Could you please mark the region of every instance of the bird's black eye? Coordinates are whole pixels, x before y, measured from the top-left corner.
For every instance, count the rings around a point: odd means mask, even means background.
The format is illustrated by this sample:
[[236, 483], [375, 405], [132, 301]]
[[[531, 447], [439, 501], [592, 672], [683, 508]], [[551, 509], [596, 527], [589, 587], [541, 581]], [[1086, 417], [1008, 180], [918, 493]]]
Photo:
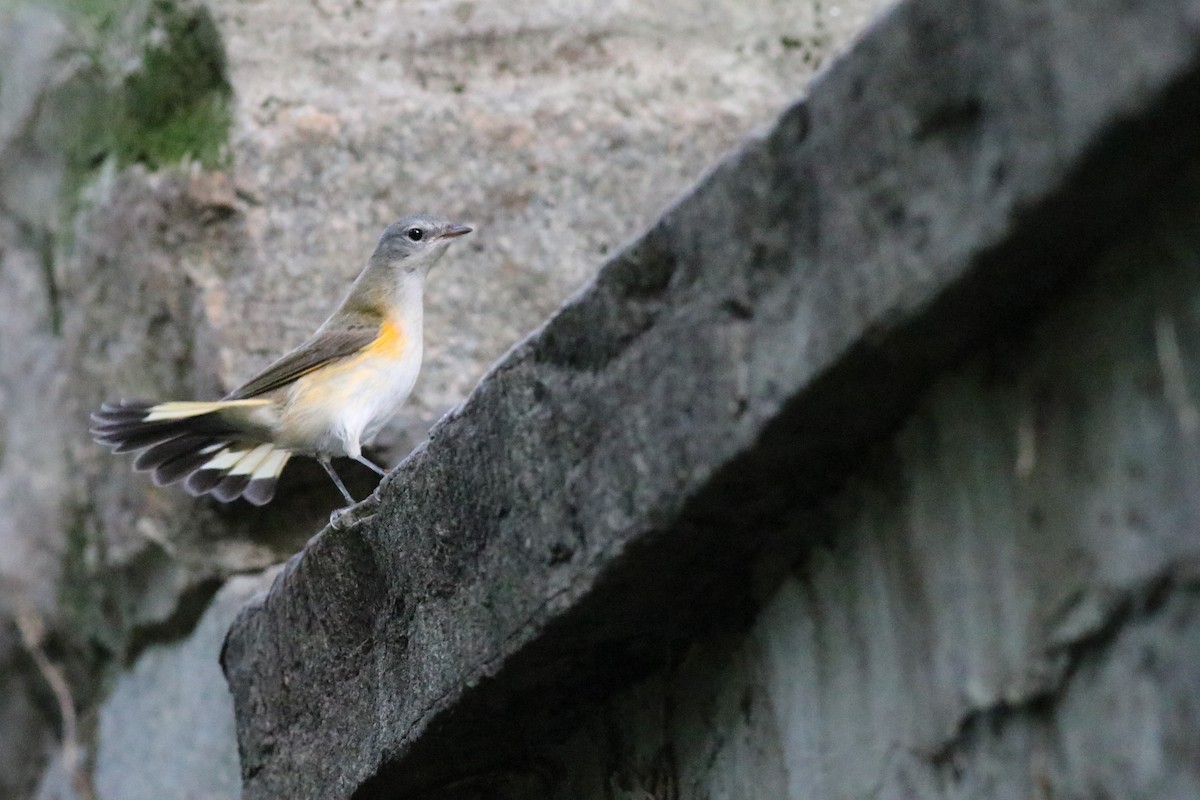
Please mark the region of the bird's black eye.
[[424, 233], [422, 229], [418, 227], [414, 227], [407, 230], [406, 234], [411, 241], [418, 241], [422, 240]]

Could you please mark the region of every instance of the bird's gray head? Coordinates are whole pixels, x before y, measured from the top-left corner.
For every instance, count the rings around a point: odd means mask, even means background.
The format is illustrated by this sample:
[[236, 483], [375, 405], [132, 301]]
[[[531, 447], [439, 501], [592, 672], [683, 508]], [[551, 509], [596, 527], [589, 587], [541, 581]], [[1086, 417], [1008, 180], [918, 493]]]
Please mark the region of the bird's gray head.
[[441, 255], [453, 239], [471, 232], [471, 228], [437, 217], [425, 214], [406, 216], [387, 226], [370, 261], [400, 269], [407, 273], [426, 272]]

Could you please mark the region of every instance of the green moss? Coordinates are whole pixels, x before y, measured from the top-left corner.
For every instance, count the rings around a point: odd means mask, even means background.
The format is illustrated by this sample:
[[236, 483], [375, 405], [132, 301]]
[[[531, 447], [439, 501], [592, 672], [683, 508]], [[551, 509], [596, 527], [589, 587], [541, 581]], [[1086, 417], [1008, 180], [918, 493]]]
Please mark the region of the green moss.
[[125, 78], [114, 133], [114, 148], [121, 166], [139, 162], [153, 169], [170, 165], [188, 156], [211, 168], [224, 165], [231, 117], [230, 106], [231, 95], [224, 52], [216, 26], [204, 6], [180, 7], [170, 0], [158, 0], [154, 3], [145, 28], [148, 42], [144, 50], [141, 68]]
[[[52, 0], [76, 29], [82, 53], [90, 56], [90, 67], [80, 71], [72, 82], [58, 88], [55, 119], [60, 119], [54, 138], [69, 158], [69, 172], [80, 180], [69, 180], [68, 190], [74, 192], [88, 179], [92, 171], [112, 155], [122, 168], [138, 162], [150, 169], [170, 167], [189, 157], [209, 168], [226, 167], [232, 93], [227, 76], [227, 64], [219, 32], [205, 6], [189, 0]], [[133, 44], [140, 49], [140, 64], [129, 74], [113, 74], [129, 60], [129, 18], [142, 18]]]
[[141, 163], [153, 169], [178, 163], [186, 157], [198, 161], [207, 168], [215, 168], [227, 165], [228, 157], [226, 143], [231, 117], [227, 98], [215, 92], [174, 109], [173, 113], [159, 124], [145, 127], [133, 123], [126, 116], [116, 130], [115, 149], [121, 167], [133, 163]]

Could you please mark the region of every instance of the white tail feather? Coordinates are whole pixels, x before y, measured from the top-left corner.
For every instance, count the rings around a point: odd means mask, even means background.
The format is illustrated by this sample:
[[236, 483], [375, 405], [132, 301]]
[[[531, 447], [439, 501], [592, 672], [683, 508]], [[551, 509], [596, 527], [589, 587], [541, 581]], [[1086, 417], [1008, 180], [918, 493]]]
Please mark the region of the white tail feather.
[[266, 479], [276, 477], [281, 473], [283, 468], [291, 454], [289, 451], [277, 449], [270, 453], [267, 457], [257, 469], [252, 473], [252, 480]]
[[268, 444], [262, 444], [251, 450], [232, 467], [229, 469], [228, 474], [233, 475], [252, 475], [259, 467], [263, 461], [271, 454], [274, 449], [272, 445]]
[[249, 448], [238, 449], [227, 447], [218, 452], [207, 462], [202, 465], [199, 469], [221, 472], [226, 472], [233, 468], [249, 452]]

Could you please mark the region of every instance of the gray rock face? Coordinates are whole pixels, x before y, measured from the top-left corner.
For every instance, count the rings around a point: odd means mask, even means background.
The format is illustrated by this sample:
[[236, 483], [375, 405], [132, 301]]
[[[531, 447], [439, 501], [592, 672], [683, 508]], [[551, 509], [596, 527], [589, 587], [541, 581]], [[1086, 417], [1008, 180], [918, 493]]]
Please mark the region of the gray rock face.
[[94, 772], [96, 796], [124, 800], [163, 800], [197, 798], [208, 800], [235, 800], [241, 796], [232, 704], [214, 655], [220, 648], [222, 639], [237, 609], [250, 597], [269, 586], [275, 571], [268, 571], [264, 576], [236, 577], [225, 583], [186, 641], [149, 648], [120, 678], [100, 708], [98, 742]]
[[[614, 4], [600, 0], [512, 5], [444, 0], [405, 5], [326, 0], [306, 6], [286, 0], [216, 0], [210, 5], [224, 34], [238, 100], [234, 143], [237, 187], [260, 204], [246, 210], [262, 265], [225, 280], [230, 319], [272, 320], [270, 334], [290, 346], [307, 336], [364, 262], [383, 226], [405, 212], [429, 210], [474, 224], [479, 234], [451, 253], [431, 278], [427, 300], [427, 356], [422, 377], [401, 420], [423, 434], [433, 420], [464, 398], [486, 368], [589, 278], [606, 255], [624, 245], [722, 153], [792, 100], [815, 71], [837, 53], [886, 2], [739, 2]], [[261, 331], [230, 324], [221, 332], [226, 380], [250, 374], [276, 355]]]
[[[235, 695], [246, 797], [781, 797], [1006, 793], [1187, 795], [1193, 778], [1175, 775], [1196, 747], [1190, 697], [1196, 683], [1194, 594], [1195, 452], [1196, 238], [1182, 238], [1200, 203], [1193, 143], [1200, 132], [1200, 66], [1194, 1], [1147, 7], [1093, 3], [1086, 12], [1001, 1], [972, 5], [923, 0], [900, 5], [768, 132], [733, 155], [496, 368], [391, 477], [348, 530], [327, 530], [290, 562], [269, 594], [243, 611], [228, 636], [223, 665]], [[1100, 260], [1147, 229], [1186, 254], [1108, 268]], [[1123, 739], [1096, 731], [1110, 715], [1139, 727], [1135, 770], [1105, 767]], [[1058, 298], [1071, 296], [1030, 342], [1007, 338]], [[934, 379], [991, 339], [998, 351], [941, 382]], [[1140, 703], [1109, 710], [1137, 674]]]
[[[1197, 580], [1200, 456], [1192, 406], [1178, 406], [1173, 380], [1200, 387], [1200, 236], [1191, 221], [1200, 206], [1200, 162], [1164, 210], [1138, 215], [1139, 232], [1097, 258], [1083, 281], [1040, 322], [952, 369], [929, 388], [901, 429], [865, 457], [848, 483], [815, 508], [780, 519], [777, 546], [763, 555], [753, 620], [677, 646], [665, 667], [589, 710], [569, 740], [534, 736], [506, 778], [520, 788], [500, 796], [569, 798], [706, 797], [751, 798], [866, 797], [975, 798], [1083, 797], [1184, 798], [1200, 794], [1200, 776], [1183, 762], [1200, 747], [1194, 697], [1200, 688], [1200, 584]], [[517, 783], [536, 765], [557, 778], [548, 790]], [[744, 587], [724, 586], [721, 599], [736, 600]]]
[[[89, 442], [86, 416], [99, 402], [120, 397], [215, 397], [300, 340], [325, 316], [367, 256], [384, 222], [418, 207], [464, 216], [480, 229], [471, 249], [447, 258], [430, 286], [426, 368], [409, 409], [382, 441], [385, 459], [403, 456], [443, 410], [459, 402], [491, 361], [537, 324], [614, 251], [746, 131], [770, 118], [885, 2], [715, 4], [624, 8], [586, 0], [512, 8], [471, 3], [236, 2], [187, 0], [49, 4], [19, 0], [0, 7], [0, 454], [0, 761], [0, 795], [27, 796], [59, 734], [54, 702], [8, 627], [14, 607], [28, 604], [49, 626], [51, 655], [65, 670], [81, 716], [87, 720], [127, 661], [147, 647], [186, 637], [225, 577], [275, 563], [301, 547], [339, 500], [321, 472], [303, 464], [290, 466], [277, 503], [261, 511], [198, 503], [174, 489], [159, 489]], [[359, 497], [375, 486], [369, 474], [345, 473]]]

